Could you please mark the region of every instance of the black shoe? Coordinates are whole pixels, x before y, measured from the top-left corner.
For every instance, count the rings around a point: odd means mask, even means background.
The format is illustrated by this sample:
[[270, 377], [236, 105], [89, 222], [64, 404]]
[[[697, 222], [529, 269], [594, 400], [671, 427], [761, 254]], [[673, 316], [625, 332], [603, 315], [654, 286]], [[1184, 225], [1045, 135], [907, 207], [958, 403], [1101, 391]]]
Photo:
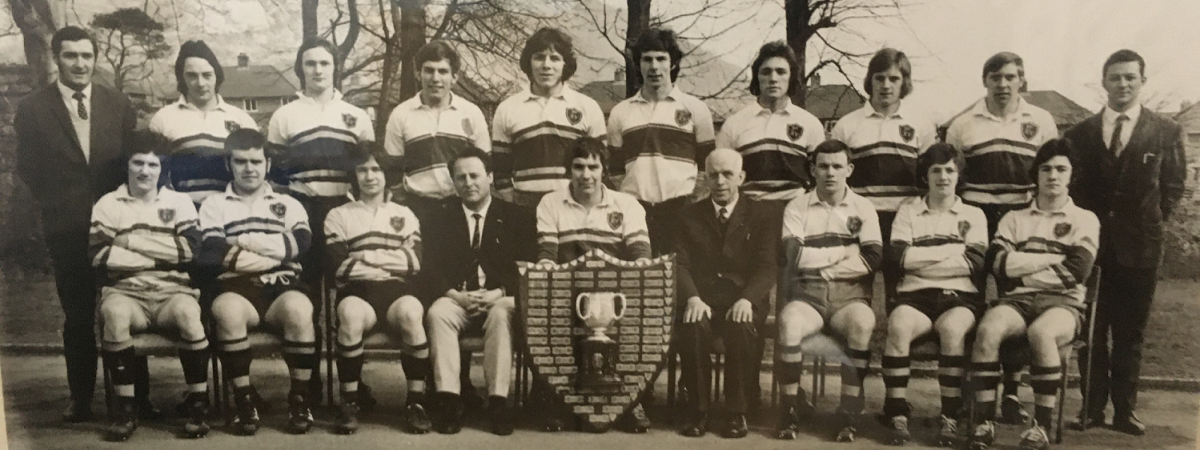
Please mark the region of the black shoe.
[[489, 417], [492, 433], [501, 436], [507, 436], [512, 434], [514, 430], [513, 417], [513, 413], [507, 403], [507, 398], [496, 396], [490, 396], [488, 401]]
[[253, 385], [248, 387], [249, 398], [256, 410], [260, 411], [264, 414], [269, 414], [271, 410], [270, 406], [264, 398], [259, 395]]
[[541, 430], [545, 432], [559, 432], [564, 430], [567, 425], [565, 418], [558, 416], [551, 417], [544, 417], [541, 421]]
[[346, 399], [345, 394], [343, 394], [343, 401], [339, 408], [339, 414], [334, 424], [333, 431], [337, 434], [341, 434], [345, 435], [354, 434], [357, 430], [359, 426], [357, 415], [361, 407], [354, 401]]
[[645, 414], [643, 406], [638, 403], [633, 409], [626, 413], [619, 416], [614, 426], [618, 429], [627, 433], [640, 434], [646, 433], [650, 425], [650, 421]]
[[187, 420], [185, 423], [183, 437], [191, 439], [202, 438], [209, 432], [210, 428], [205, 420], [208, 412], [209, 404], [209, 393], [207, 391], [203, 392], [188, 393], [184, 400], [183, 404], [187, 406]]
[[888, 418], [887, 425], [889, 429], [890, 435], [888, 439], [888, 444], [899, 446], [907, 443], [912, 439], [911, 434], [908, 428], [908, 417], [904, 415], [898, 415]]
[[1030, 415], [1024, 408], [1019, 399], [1016, 395], [1005, 395], [1001, 403], [1001, 422], [1008, 424], [1023, 424], [1028, 423]]
[[471, 412], [478, 411], [483, 411], [487, 400], [478, 392], [480, 391], [468, 383], [469, 384], [462, 384], [462, 387], [460, 397], [465, 411]]
[[138, 418], [136, 410], [135, 401], [131, 398], [117, 398], [118, 405], [113, 422], [106, 431], [104, 440], [112, 442], [122, 442], [129, 439], [138, 426]]
[[748, 435], [748, 427], [744, 414], [734, 414], [728, 422], [722, 433], [723, 438], [742, 438]]
[[857, 430], [856, 426], [855, 426], [857, 414], [852, 413], [840, 410], [835, 412], [835, 423], [843, 424], [843, 426], [839, 432], [835, 435], [835, 441], [840, 442], [851, 443], [855, 441]]
[[1117, 416], [1114, 417], [1113, 425], [1112, 428], [1117, 431], [1136, 436], [1143, 436], [1145, 433], [1145, 426], [1132, 411], [1130, 413]]
[[459, 395], [447, 392], [439, 392], [434, 395], [435, 405], [432, 424], [434, 431], [440, 434], [455, 434], [461, 432], [464, 409], [462, 399]]
[[153, 421], [161, 419], [164, 415], [161, 410], [154, 405], [149, 399], [148, 397], [136, 397], [135, 400], [137, 407], [138, 416], [140, 421]]
[[94, 416], [93, 412], [91, 411], [90, 404], [78, 403], [72, 400], [62, 414], [63, 421], [69, 423], [81, 423], [91, 420]]
[[246, 392], [235, 397], [236, 410], [236, 414], [231, 423], [235, 433], [246, 436], [252, 436], [257, 432], [259, 423], [259, 415], [254, 400], [253, 388], [249, 388]]
[[314, 421], [309, 404], [303, 394], [297, 393], [291, 393], [288, 398], [289, 408], [289, 417], [287, 431], [293, 434], [306, 434], [311, 428]]
[[432, 425], [428, 415], [424, 407], [420, 402], [411, 401], [406, 405], [405, 412], [405, 422], [408, 432], [412, 434], [423, 434], [427, 433], [432, 429]]
[[780, 413], [780, 419], [776, 434], [777, 439], [789, 440], [793, 440], [797, 439], [799, 432], [801, 418], [796, 405], [788, 405], [785, 403]]
[[1088, 429], [1102, 427], [1105, 425], [1105, 416], [1103, 412], [1096, 414], [1089, 414], [1085, 415], [1081, 410], [1081, 413], [1077, 420], [1069, 424], [1070, 428], [1077, 431], [1085, 431]]
[[378, 403], [376, 399], [373, 395], [372, 389], [360, 380], [358, 387], [356, 402], [360, 411], [368, 412], [375, 408]]
[[708, 423], [708, 416], [706, 412], [692, 412], [690, 419], [680, 430], [680, 434], [687, 437], [702, 437], [707, 433]]

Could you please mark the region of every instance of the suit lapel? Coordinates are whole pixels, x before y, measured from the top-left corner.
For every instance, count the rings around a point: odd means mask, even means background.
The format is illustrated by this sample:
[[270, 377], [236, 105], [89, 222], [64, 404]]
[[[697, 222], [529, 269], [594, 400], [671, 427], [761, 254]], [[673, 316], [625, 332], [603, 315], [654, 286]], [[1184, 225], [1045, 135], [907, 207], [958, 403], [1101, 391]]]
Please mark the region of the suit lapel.
[[484, 221], [484, 226], [483, 233], [481, 237], [481, 248], [482, 248], [493, 242], [498, 243], [500, 239], [497, 233], [501, 233], [504, 229], [503, 224], [503, 211], [499, 203], [494, 199], [489, 207], [489, 211]]
[[[1149, 132], [1148, 128], [1152, 127], [1149, 111], [1143, 106], [1138, 120], [1134, 127], [1129, 140], [1122, 152], [1122, 156], [1128, 153], [1132, 150], [1143, 153], [1137, 150], [1146, 148], [1146, 146], [1142, 145], [1143, 141], [1147, 140]], [[1136, 157], [1140, 159], [1141, 155]]]
[[45, 94], [44, 102], [50, 109], [51, 114], [57, 119], [64, 134], [73, 144], [76, 151], [67, 156], [74, 158], [76, 156], [83, 158], [81, 145], [68, 111], [61, 94], [58, 89], [57, 83], [48, 86]]
[[89, 112], [94, 112], [90, 116], [91, 121], [89, 150], [90, 156], [88, 160], [92, 162], [107, 161], [109, 155], [102, 154], [108, 152], [109, 148], [103, 145], [98, 145], [108, 137], [114, 137], [114, 132], [110, 131], [112, 122], [119, 119], [113, 114], [93, 114], [97, 111], [105, 111], [110, 103], [107, 90], [93, 84], [92, 93], [90, 101]]
[[730, 217], [726, 225], [723, 242], [722, 253], [732, 255], [736, 250], [735, 245], [741, 229], [745, 224], [746, 212], [747, 208], [746, 199], [741, 199], [730, 213]]

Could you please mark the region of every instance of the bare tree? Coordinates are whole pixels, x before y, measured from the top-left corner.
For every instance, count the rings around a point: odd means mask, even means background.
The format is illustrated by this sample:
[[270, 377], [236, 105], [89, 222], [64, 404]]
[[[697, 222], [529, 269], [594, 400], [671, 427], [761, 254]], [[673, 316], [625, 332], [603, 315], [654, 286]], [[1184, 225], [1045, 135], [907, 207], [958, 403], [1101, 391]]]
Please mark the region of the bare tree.
[[[792, 99], [795, 104], [803, 106], [807, 92], [807, 81], [820, 70], [829, 67], [839, 71], [852, 86], [853, 82], [842, 65], [848, 62], [859, 64], [857, 60], [870, 55], [872, 51], [859, 51], [852, 48], [845, 38], [863, 38], [855, 29], [856, 24], [866, 22], [876, 22], [896, 17], [900, 7], [896, 0], [784, 0], [788, 44], [799, 58], [801, 67], [813, 66], [805, 75], [804, 80]], [[815, 41], [821, 47], [815, 64], [809, 64], [807, 51]]]
[[165, 57], [172, 47], [166, 41], [163, 33], [165, 26], [140, 8], [121, 8], [114, 11], [95, 15], [92, 25], [97, 35], [99, 54], [112, 68], [114, 87], [119, 91], [124, 92], [127, 83], [144, 80], [153, 74], [153, 66], [149, 62]]
[[57, 27], [57, 21], [61, 14], [57, 0], [8, 0], [14, 22], [21, 32], [23, 39], [26, 61], [35, 73], [35, 78], [40, 85], [52, 83], [56, 72], [51, 51], [51, 41], [53, 34]]
[[303, 37], [305, 40], [317, 36], [318, 32], [318, 25], [317, 12], [319, 4], [319, 0], [301, 0], [301, 10]]

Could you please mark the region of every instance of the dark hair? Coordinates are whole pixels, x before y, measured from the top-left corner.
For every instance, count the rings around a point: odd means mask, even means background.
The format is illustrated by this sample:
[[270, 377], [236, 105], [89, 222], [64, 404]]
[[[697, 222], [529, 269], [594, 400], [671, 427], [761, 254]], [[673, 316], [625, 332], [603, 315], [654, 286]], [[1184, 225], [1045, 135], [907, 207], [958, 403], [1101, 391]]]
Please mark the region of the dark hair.
[[349, 168], [345, 173], [353, 196], [357, 198], [360, 194], [356, 173], [357, 168], [374, 158], [384, 174], [385, 187], [393, 187], [393, 180], [399, 181], [403, 176], [403, 169], [400, 158], [387, 154], [382, 143], [371, 141], [360, 141], [359, 143], [347, 146], [347, 164]]
[[456, 155], [450, 163], [450, 171], [452, 176], [458, 161], [463, 159], [478, 158], [482, 163], [486, 173], [493, 173], [492, 166], [491, 157], [489, 153], [475, 146], [470, 146], [465, 148]]
[[995, 54], [987, 59], [983, 67], [982, 77], [986, 79], [988, 74], [999, 71], [1008, 64], [1015, 64], [1018, 68], [1018, 72], [1021, 77], [1024, 77], [1024, 67], [1022, 58], [1014, 53], [1005, 51]]
[[[916, 187], [923, 189], [928, 189], [928, 172], [931, 166], [953, 162], [960, 174], [966, 168], [966, 162], [964, 154], [958, 149], [950, 144], [938, 142], [932, 145], [924, 152], [919, 155], [917, 159], [916, 172]], [[959, 176], [959, 181], [960, 186], [963, 181], [963, 177]]]
[[215, 55], [203, 40], [191, 40], [184, 43], [181, 47], [175, 63], [175, 74], [177, 82], [177, 91], [186, 97], [187, 93], [187, 88], [183, 72], [185, 60], [191, 57], [200, 58], [206, 60], [212, 67], [216, 78], [215, 91], [219, 93], [220, 87], [224, 80], [223, 70]]
[[1144, 77], [1145, 60], [1139, 54], [1134, 51], [1127, 49], [1122, 49], [1115, 52], [1106, 59], [1102, 69], [1102, 77], [1107, 76], [1107, 69], [1111, 66], [1115, 64], [1130, 62], [1137, 62], [1139, 66], [1139, 74]]
[[[1032, 163], [1029, 170], [1029, 175], [1036, 185], [1038, 177], [1037, 176], [1040, 166], [1056, 156], [1066, 156], [1073, 168], [1076, 166], [1073, 146], [1070, 140], [1063, 138], [1055, 138], [1047, 141], [1040, 146]], [[1072, 179], [1069, 183], [1074, 181], [1075, 175], [1073, 170]]]
[[808, 162], [811, 167], [815, 166], [817, 157], [820, 154], [828, 154], [845, 153], [848, 161], [851, 159], [851, 147], [839, 140], [834, 139], [830, 139], [823, 142], [810, 151], [808, 157]]
[[564, 65], [560, 81], [565, 82], [573, 76], [577, 69], [577, 62], [573, 48], [572, 39], [560, 29], [545, 27], [536, 31], [527, 41], [521, 54], [519, 64], [521, 69], [528, 77], [532, 79], [532, 68], [531, 61], [534, 54], [551, 48], [563, 57]]
[[864, 88], [870, 97], [873, 92], [873, 83], [872, 79], [875, 74], [886, 71], [894, 66], [901, 72], [903, 79], [899, 97], [902, 99], [912, 92], [913, 87], [911, 77], [911, 64], [904, 52], [891, 48], [885, 47], [874, 54], [868, 64], [867, 74], [864, 81]]
[[794, 94], [799, 84], [800, 75], [801, 69], [797, 58], [794, 52], [783, 40], [766, 43], [761, 47], [758, 54], [752, 64], [752, 70], [749, 90], [751, 94], [757, 96], [761, 94], [761, 86], [759, 85], [758, 74], [761, 67], [768, 59], [777, 57], [785, 59], [788, 64], [790, 72], [790, 78], [788, 82], [787, 95], [790, 96]]
[[673, 30], [665, 28], [650, 28], [642, 33], [632, 47], [632, 61], [635, 66], [639, 66], [642, 54], [648, 51], [660, 51], [668, 53], [671, 60], [671, 69], [670, 74], [672, 83], [676, 80], [680, 69], [680, 63], [683, 53], [677, 42], [677, 36]]
[[133, 137], [130, 143], [123, 147], [123, 152], [127, 157], [138, 154], [151, 153], [163, 157], [170, 155], [173, 149], [173, 142], [163, 134], [149, 129], [141, 129], [134, 132]]
[[51, 46], [53, 57], [57, 58], [62, 47], [62, 42], [67, 41], [71, 41], [88, 40], [92, 46], [93, 54], [98, 52], [97, 44], [92, 35], [85, 30], [77, 26], [66, 26], [56, 31], [53, 36], [51, 42]]
[[452, 73], [456, 74], [460, 71], [461, 63], [460, 54], [447, 42], [440, 40], [433, 40], [421, 47], [414, 57], [414, 62], [415, 70], [419, 76], [421, 68], [425, 62], [447, 60], [451, 67]]
[[605, 174], [607, 175], [609, 154], [608, 149], [602, 141], [596, 138], [589, 136], [583, 136], [576, 139], [571, 146], [569, 159], [565, 161], [565, 167], [569, 175], [574, 159], [579, 158], [587, 159], [593, 157], [597, 158], [601, 164]]
[[306, 87], [306, 80], [303, 71], [303, 65], [302, 58], [304, 53], [309, 50], [316, 48], [321, 48], [327, 51], [331, 56], [333, 60], [333, 79], [336, 84], [340, 78], [340, 73], [339, 64], [340, 56], [337, 47], [325, 39], [317, 38], [311, 38], [304, 41], [298, 49], [294, 63], [294, 71], [300, 83], [301, 91]]
[[261, 147], [264, 151], [264, 155], [270, 158], [272, 152], [268, 152], [268, 144], [265, 136], [257, 130], [252, 128], [241, 128], [234, 131], [227, 136], [224, 143], [224, 150], [228, 153], [237, 150], [257, 149]]

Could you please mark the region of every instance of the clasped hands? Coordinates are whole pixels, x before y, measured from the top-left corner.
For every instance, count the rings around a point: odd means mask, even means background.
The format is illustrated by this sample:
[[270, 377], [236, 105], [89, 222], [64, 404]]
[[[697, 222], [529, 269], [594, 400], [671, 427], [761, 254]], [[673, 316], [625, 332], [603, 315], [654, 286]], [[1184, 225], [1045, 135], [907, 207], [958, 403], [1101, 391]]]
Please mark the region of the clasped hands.
[[[693, 296], [688, 299], [686, 308], [684, 314], [684, 323], [694, 323], [706, 318], [711, 318], [712, 312], [711, 307], [704, 302], [699, 296]], [[753, 319], [753, 305], [749, 300], [743, 298], [734, 303], [725, 316], [726, 320], [736, 323], [750, 323]]]

